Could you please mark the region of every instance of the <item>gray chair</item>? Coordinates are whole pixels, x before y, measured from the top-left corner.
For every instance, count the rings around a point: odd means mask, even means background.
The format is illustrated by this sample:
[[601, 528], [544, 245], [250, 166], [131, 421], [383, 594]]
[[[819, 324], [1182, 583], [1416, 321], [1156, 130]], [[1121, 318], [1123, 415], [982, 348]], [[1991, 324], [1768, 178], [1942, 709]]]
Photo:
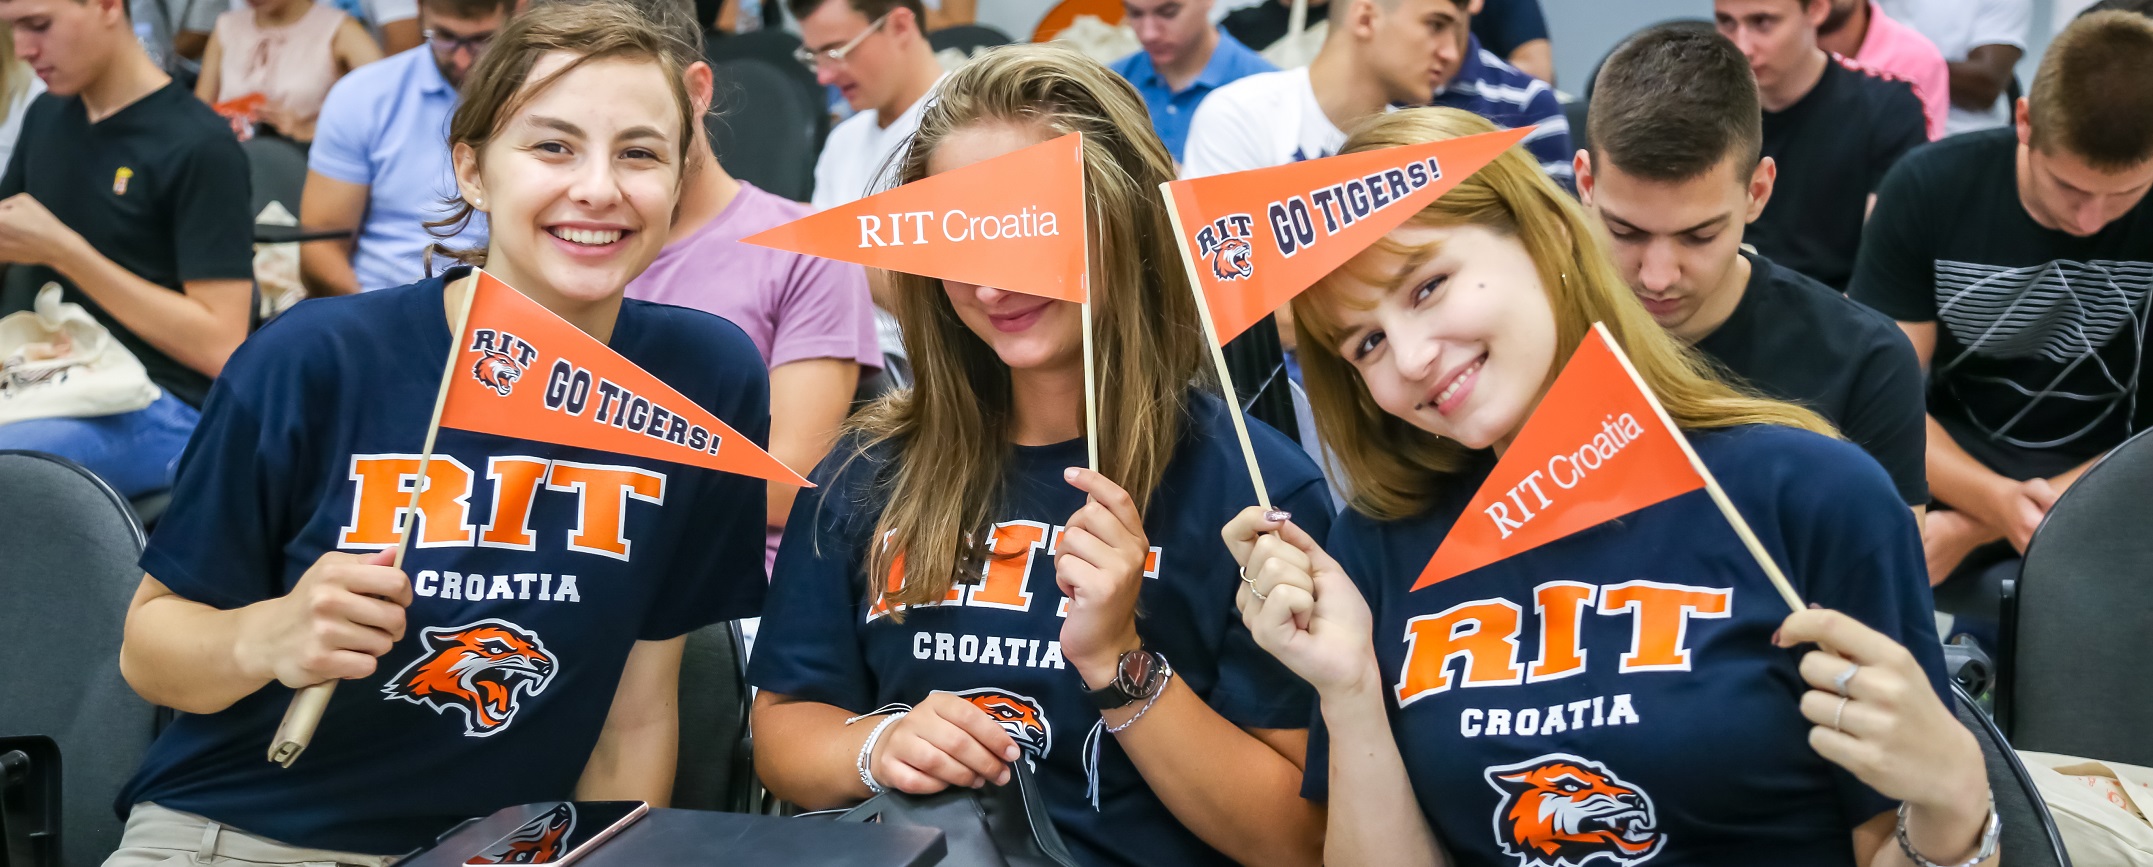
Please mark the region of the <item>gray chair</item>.
[[[720, 164], [733, 176], [788, 199], [805, 202], [813, 192], [815, 163], [829, 124], [820, 89], [809, 83], [803, 85], [799, 77], [758, 58], [746, 57], [719, 61], [713, 67], [717, 84], [714, 112], [705, 120], [712, 147]], [[797, 71], [799, 64], [787, 61]]]
[[2059, 498], [2029, 543], [2018, 580], [2006, 583], [1997, 703], [1999, 722], [2015, 743], [2026, 749], [2153, 766], [2153, 739], [2147, 738], [2144, 723], [2153, 719], [2153, 677], [2144, 640], [2153, 623], [2153, 509], [2146, 497], [2153, 488], [2153, 432], [2139, 433], [2101, 459]]
[[954, 48], [969, 57], [979, 49], [1010, 44], [1014, 40], [1006, 33], [991, 26], [976, 24], [967, 24], [948, 27], [928, 33], [927, 38], [931, 49], [937, 52]]
[[113, 800], [138, 766], [157, 729], [157, 710], [133, 691], [119, 674], [118, 659], [126, 612], [143, 573], [137, 562], [145, 539], [127, 504], [107, 483], [66, 459], [35, 452], [0, 451], [0, 532], [7, 539], [0, 564], [0, 678], [0, 735], [47, 735], [59, 743], [63, 775], [61, 863], [70, 867], [95, 867], [115, 848], [122, 827], [113, 810]]
[[689, 634], [684, 650], [679, 691], [680, 733], [672, 806], [677, 808], [750, 813], [752, 773], [751, 758], [746, 742], [749, 695], [744, 675], [744, 646], [738, 621], [713, 624]]
[[2001, 823], [1999, 846], [2002, 863], [2017, 867], [2068, 867], [2072, 864], [2052, 816], [2015, 750], [1962, 687], [1952, 685], [1958, 719], [1973, 732], [1981, 746], [1991, 789]]
[[248, 160], [250, 172], [252, 214], [256, 216], [272, 201], [280, 202], [295, 218], [300, 214], [300, 202], [307, 171], [307, 152], [303, 146], [288, 139], [272, 136], [258, 136], [240, 144]]

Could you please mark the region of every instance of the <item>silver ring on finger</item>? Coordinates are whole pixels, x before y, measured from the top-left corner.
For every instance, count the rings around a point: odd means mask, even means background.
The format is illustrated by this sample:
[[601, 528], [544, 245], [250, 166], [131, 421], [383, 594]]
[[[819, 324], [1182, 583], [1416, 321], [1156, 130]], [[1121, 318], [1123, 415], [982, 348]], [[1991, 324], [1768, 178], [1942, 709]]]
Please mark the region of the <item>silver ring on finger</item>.
[[1255, 585], [1255, 581], [1247, 573], [1246, 566], [1239, 568], [1239, 575], [1240, 579], [1243, 583], [1248, 584], [1253, 589]]
[[1850, 701], [1850, 697], [1842, 696], [1835, 710], [1832, 726], [1835, 732], [1843, 732], [1842, 723], [1844, 710]]
[[1248, 586], [1248, 590], [1252, 597], [1260, 602], [1267, 600], [1267, 595], [1257, 590], [1256, 585], [1251, 581]]
[[1862, 667], [1858, 664], [1850, 663], [1849, 667], [1833, 679], [1833, 688], [1836, 694], [1843, 698], [1849, 697], [1849, 686], [1852, 680], [1859, 672]]

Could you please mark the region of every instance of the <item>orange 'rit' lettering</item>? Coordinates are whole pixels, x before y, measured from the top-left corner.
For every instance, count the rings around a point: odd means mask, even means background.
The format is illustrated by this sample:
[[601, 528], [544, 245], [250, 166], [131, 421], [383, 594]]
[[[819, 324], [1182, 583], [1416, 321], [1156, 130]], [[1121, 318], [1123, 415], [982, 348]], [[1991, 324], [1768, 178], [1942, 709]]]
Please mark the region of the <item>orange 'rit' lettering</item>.
[[491, 522], [485, 527], [479, 541], [480, 546], [530, 551], [535, 549], [535, 536], [528, 527], [534, 495], [547, 476], [549, 461], [528, 457], [491, 457], [488, 463], [487, 476], [493, 481], [493, 505]]
[[[412, 490], [419, 470], [420, 455], [352, 455], [349, 476], [356, 483], [351, 523], [340, 532], [338, 548], [386, 549], [399, 542], [402, 518], [410, 506]], [[453, 457], [437, 453], [428, 464], [427, 481], [419, 496], [419, 547], [471, 546], [476, 530], [468, 522], [473, 473]]]
[[568, 534], [567, 549], [610, 557], [625, 561], [630, 559], [631, 543], [623, 536], [629, 497], [658, 505], [663, 503], [665, 476], [635, 467], [587, 464], [555, 460], [547, 482], [548, 490], [574, 491], [579, 494], [579, 526]]
[[1665, 584], [1641, 580], [1608, 586], [1601, 592], [1600, 613], [1607, 614], [1627, 611], [1633, 614], [1633, 638], [1630, 650], [1621, 657], [1621, 672], [1690, 670], [1691, 660], [1686, 641], [1687, 626], [1692, 618], [1725, 618], [1729, 615], [1732, 590]]
[[1541, 584], [1535, 591], [1535, 608], [1541, 624], [1539, 657], [1530, 667], [1528, 677], [1533, 682], [1552, 680], [1580, 673], [1585, 669], [1585, 652], [1582, 647], [1580, 632], [1582, 614], [1593, 602], [1598, 589], [1595, 585], [1564, 581]]
[[1502, 598], [1463, 603], [1439, 613], [1412, 618], [1407, 625], [1408, 652], [1396, 693], [1401, 707], [1419, 698], [1449, 690], [1455, 684], [1449, 667], [1452, 658], [1465, 658], [1463, 686], [1483, 686], [1522, 683], [1523, 671], [1516, 663], [1522, 611], [1519, 606]]

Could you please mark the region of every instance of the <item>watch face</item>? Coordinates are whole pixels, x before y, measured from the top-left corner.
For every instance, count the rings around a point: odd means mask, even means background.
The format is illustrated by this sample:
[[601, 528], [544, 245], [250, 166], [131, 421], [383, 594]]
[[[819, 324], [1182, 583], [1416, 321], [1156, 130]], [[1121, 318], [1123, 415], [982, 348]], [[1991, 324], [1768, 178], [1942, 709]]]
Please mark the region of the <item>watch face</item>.
[[1153, 687], [1155, 678], [1158, 670], [1155, 655], [1147, 651], [1139, 650], [1123, 654], [1120, 660], [1119, 677], [1127, 692], [1137, 697], [1147, 696]]

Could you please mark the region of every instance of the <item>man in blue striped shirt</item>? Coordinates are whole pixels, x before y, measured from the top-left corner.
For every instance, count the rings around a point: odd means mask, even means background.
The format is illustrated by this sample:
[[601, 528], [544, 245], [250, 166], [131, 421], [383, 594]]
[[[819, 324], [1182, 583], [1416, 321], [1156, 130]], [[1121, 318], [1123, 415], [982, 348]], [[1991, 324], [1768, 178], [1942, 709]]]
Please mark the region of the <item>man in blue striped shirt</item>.
[[1534, 131], [1522, 142], [1549, 175], [1568, 188], [1574, 188], [1572, 160], [1575, 154], [1568, 124], [1551, 85], [1523, 72], [1481, 46], [1478, 38], [1468, 33], [1462, 61], [1447, 83], [1438, 92], [1430, 104], [1470, 111], [1506, 128], [1534, 127]]

